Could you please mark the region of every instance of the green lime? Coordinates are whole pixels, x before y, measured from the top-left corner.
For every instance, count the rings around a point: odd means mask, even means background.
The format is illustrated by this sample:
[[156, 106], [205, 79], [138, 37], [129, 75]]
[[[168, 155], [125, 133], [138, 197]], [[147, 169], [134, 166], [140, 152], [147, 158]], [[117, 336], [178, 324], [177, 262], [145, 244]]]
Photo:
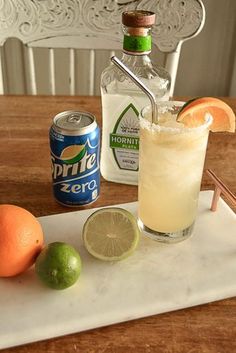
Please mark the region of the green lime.
[[76, 250], [70, 245], [62, 242], [54, 242], [51, 243], [43, 249], [37, 258], [35, 265], [35, 269], [38, 276], [44, 284], [54, 289], [63, 289], [67, 288], [71, 286], [76, 282], [80, 275], [81, 269], [81, 261], [80, 256]]
[[139, 231], [135, 217], [131, 213], [124, 209], [112, 207], [101, 209], [93, 213], [87, 220], [83, 228], [83, 239], [85, 247], [90, 254], [99, 259], [107, 261], [114, 261], [124, 259], [133, 253], [137, 246], [139, 241]]

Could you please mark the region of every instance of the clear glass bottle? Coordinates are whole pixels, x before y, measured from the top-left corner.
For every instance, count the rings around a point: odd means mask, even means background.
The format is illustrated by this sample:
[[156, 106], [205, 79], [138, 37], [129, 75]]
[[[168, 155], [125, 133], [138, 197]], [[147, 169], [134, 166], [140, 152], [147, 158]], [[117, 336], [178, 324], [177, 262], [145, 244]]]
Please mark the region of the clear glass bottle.
[[[146, 95], [125, 75], [112, 63], [104, 70], [101, 77], [101, 91], [103, 124], [102, 137], [101, 164], [101, 174], [107, 180], [121, 183], [138, 185], [138, 159], [139, 137], [139, 113], [142, 108], [150, 103]], [[137, 10], [124, 12], [122, 16], [123, 31], [124, 33], [122, 62], [134, 72], [153, 92], [158, 100], [169, 100], [170, 79], [170, 75], [164, 68], [154, 67], [149, 56], [151, 49], [151, 28], [155, 21], [155, 15], [153, 12]]]

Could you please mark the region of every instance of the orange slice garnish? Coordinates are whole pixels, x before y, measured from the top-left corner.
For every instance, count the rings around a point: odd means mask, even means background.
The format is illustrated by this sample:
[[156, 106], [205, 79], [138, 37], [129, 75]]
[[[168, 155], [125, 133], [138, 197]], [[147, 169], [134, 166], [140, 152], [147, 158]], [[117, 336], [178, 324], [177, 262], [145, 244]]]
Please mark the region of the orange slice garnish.
[[209, 128], [212, 132], [235, 132], [235, 115], [231, 107], [221, 100], [217, 98], [211, 97], [202, 97], [191, 100], [186, 103], [178, 114], [177, 121], [182, 123], [188, 127], [193, 127], [198, 126], [204, 123], [206, 114], [208, 113], [213, 117], [213, 121]]

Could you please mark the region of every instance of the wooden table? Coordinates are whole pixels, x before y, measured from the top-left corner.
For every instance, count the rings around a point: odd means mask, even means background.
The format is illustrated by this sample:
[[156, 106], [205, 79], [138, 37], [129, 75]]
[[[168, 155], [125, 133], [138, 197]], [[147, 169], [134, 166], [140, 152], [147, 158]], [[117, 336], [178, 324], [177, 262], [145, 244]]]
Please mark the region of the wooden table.
[[[163, 353], [201, 352], [208, 353], [228, 353], [236, 352], [236, 299], [228, 299], [205, 305], [128, 322], [63, 337], [3, 350], [1, 352], [46, 352], [113, 353], [150, 353], [154, 352]], [[68, 212], [72, 210], [57, 203], [52, 195], [51, 184], [48, 132], [53, 116], [60, 111], [76, 109], [93, 113], [101, 125], [101, 110], [99, 97], [68, 97], [58, 96], [54, 97], [42, 96], [0, 96], [0, 103], [0, 203], [12, 203], [28, 209], [36, 216], [40, 216]], [[210, 168], [221, 178], [232, 191], [236, 194], [236, 135], [226, 133], [210, 134], [205, 167]], [[102, 180], [100, 198], [90, 207], [96, 207], [128, 202], [137, 201], [137, 187], [112, 183]], [[202, 184], [202, 189], [213, 189], [213, 184], [204, 172]], [[225, 99], [224, 100], [236, 111], [236, 99]]]

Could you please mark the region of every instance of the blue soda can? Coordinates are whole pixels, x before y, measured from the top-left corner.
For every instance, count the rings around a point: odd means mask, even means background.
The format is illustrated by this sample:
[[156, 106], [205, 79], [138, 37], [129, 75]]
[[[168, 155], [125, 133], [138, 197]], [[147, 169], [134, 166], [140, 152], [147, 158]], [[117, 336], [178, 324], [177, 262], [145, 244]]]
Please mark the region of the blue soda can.
[[98, 198], [100, 190], [100, 169], [99, 165], [100, 145], [100, 131], [95, 118], [92, 114], [86, 112], [74, 111], [66, 111], [58, 114], [54, 117], [52, 125], [50, 129], [50, 143], [51, 153], [52, 171], [53, 189], [54, 195], [57, 201], [67, 206], [76, 206], [85, 205], [93, 202]]

